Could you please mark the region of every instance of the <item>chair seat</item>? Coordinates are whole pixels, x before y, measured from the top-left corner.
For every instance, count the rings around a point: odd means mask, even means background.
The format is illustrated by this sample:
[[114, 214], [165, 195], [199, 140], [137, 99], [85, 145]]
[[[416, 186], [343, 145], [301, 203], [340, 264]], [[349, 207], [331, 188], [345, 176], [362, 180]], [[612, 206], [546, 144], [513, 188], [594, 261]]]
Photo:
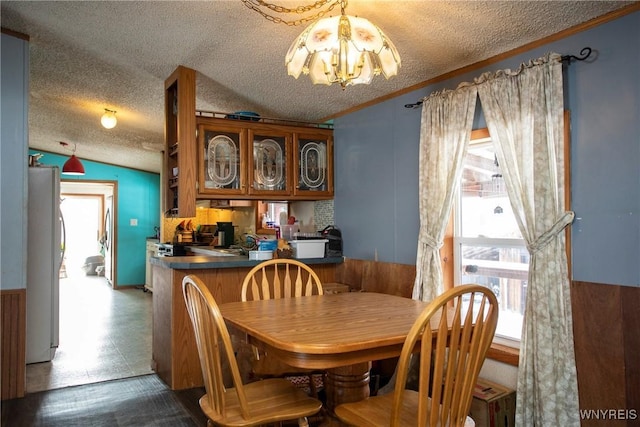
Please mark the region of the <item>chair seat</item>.
[[234, 388], [225, 389], [225, 396], [226, 408], [224, 416], [219, 416], [209, 405], [209, 395], [204, 395], [200, 400], [201, 409], [213, 422], [229, 426], [250, 426], [305, 417], [320, 410], [322, 405], [319, 400], [311, 398], [303, 391], [292, 387], [291, 383], [285, 379], [275, 378], [258, 381], [244, 385], [244, 390], [247, 396], [247, 400], [251, 402], [249, 419], [243, 418], [240, 411], [240, 405]]
[[[366, 427], [389, 427], [391, 420], [391, 416], [394, 394], [390, 393], [385, 395], [370, 397], [361, 401], [342, 404], [336, 407], [335, 412], [340, 419], [350, 425]], [[418, 426], [418, 409], [419, 393], [412, 390], [404, 390], [402, 398], [402, 408], [399, 426]], [[466, 417], [463, 427], [475, 427], [475, 422], [470, 417]]]

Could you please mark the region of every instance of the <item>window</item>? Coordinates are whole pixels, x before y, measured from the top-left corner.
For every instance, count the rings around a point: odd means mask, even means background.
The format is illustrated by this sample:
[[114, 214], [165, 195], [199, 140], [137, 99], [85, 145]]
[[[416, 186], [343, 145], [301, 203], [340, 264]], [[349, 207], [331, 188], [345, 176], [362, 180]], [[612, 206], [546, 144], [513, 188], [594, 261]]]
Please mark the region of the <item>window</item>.
[[515, 347], [519, 346], [524, 315], [528, 276], [529, 254], [519, 229], [509, 201], [492, 142], [486, 139], [471, 141], [464, 163], [454, 215], [454, 283], [459, 284], [475, 283], [489, 287], [495, 294], [499, 303], [500, 310], [495, 342]]
[[255, 228], [257, 234], [275, 234], [276, 232], [275, 226], [280, 225], [280, 217], [283, 213], [288, 219], [289, 205], [288, 201], [257, 201], [256, 218], [256, 224]]

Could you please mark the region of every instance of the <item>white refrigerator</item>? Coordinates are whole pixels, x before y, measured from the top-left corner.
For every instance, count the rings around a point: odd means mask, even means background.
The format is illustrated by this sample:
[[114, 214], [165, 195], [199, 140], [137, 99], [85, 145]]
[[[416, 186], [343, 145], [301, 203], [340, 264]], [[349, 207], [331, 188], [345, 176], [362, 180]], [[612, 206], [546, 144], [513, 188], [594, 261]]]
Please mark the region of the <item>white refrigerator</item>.
[[60, 208], [60, 171], [58, 167], [30, 167], [28, 179], [28, 224], [26, 304], [27, 315], [26, 326], [27, 347], [26, 354], [27, 364], [52, 361], [59, 342], [59, 273], [63, 258], [64, 240], [63, 224]]

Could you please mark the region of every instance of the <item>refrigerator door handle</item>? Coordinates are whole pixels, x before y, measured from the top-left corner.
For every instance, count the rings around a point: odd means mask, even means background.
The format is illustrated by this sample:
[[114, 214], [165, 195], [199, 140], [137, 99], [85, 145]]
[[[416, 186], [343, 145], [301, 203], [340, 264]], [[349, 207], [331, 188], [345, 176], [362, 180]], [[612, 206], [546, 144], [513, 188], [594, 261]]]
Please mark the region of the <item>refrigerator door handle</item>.
[[62, 240], [61, 241], [61, 256], [58, 270], [60, 271], [64, 263], [64, 259], [66, 251], [66, 229], [65, 224], [64, 217], [61, 210], [60, 211], [61, 233]]

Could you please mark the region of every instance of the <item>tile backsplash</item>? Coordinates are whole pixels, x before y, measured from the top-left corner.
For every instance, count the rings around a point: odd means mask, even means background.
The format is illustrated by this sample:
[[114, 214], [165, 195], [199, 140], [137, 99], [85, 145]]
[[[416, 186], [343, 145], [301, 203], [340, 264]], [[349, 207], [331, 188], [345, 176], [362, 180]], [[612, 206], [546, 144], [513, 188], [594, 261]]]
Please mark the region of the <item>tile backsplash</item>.
[[164, 218], [163, 225], [162, 242], [173, 242], [176, 235], [176, 227], [184, 220], [186, 224], [191, 219], [194, 231], [198, 225], [213, 224], [220, 222], [232, 222], [234, 226], [234, 231], [235, 239], [238, 240], [244, 233], [253, 232], [255, 225], [255, 210], [252, 208], [243, 208], [224, 209], [206, 208], [198, 208], [196, 211], [196, 217], [192, 218], [183, 218], [179, 217], [169, 218]]
[[318, 230], [322, 230], [329, 225], [334, 225], [334, 200], [323, 200], [314, 202], [314, 220]]
[[[228, 222], [232, 222], [235, 230], [234, 235], [236, 242], [242, 241], [243, 234], [248, 233], [255, 233], [255, 208], [251, 207], [237, 207], [231, 209], [227, 208], [223, 209], [213, 208], [197, 208], [196, 213], [196, 217], [191, 218], [173, 217], [163, 219], [161, 239], [164, 242], [174, 242], [176, 235], [176, 228], [183, 220], [186, 224], [190, 220], [195, 231], [197, 225], [210, 224], [215, 224], [220, 221]], [[329, 225], [334, 225], [334, 204], [332, 199], [312, 202], [294, 202], [291, 207], [293, 211], [303, 212], [304, 224], [311, 225], [316, 231], [321, 230]]]

